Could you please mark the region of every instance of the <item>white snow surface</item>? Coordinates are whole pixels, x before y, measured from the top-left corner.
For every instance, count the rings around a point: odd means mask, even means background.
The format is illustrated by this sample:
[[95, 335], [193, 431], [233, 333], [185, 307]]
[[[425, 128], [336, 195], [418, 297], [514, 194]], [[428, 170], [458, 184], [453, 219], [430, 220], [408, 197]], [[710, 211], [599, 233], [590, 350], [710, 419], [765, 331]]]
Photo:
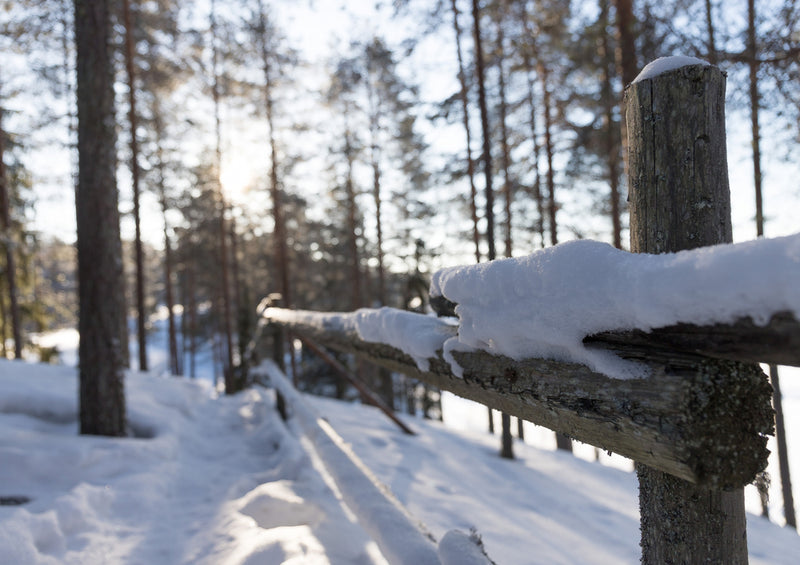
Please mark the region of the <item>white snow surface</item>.
[[355, 312], [355, 322], [359, 336], [366, 341], [385, 343], [400, 349], [414, 359], [421, 371], [426, 371], [430, 368], [428, 359], [436, 357], [436, 351], [442, 349], [445, 340], [455, 335], [455, 327], [445, 320], [396, 309], [384, 307], [379, 309], [361, 309]]
[[[217, 397], [208, 383], [136, 373], [126, 375], [129, 421], [139, 437], [109, 438], [77, 435], [76, 369], [0, 360], [0, 497], [25, 496], [32, 500], [23, 506], [0, 506], [0, 564], [45, 564], [250, 565], [299, 564], [369, 565], [386, 563], [372, 539], [346, 506], [331, 478], [294, 424], [286, 427], [274, 409], [274, 391], [257, 387], [231, 397]], [[404, 418], [419, 434], [407, 437], [373, 408], [306, 396], [317, 416], [324, 418], [350, 448], [416, 519], [422, 521], [437, 539], [442, 563], [469, 563], [476, 555], [464, 535], [448, 531], [477, 529], [488, 553], [497, 563], [533, 565], [639, 563], [637, 488], [634, 474], [517, 442], [515, 462], [497, 457], [498, 439], [483, 433], [453, 430], [435, 422]], [[794, 564], [800, 551], [800, 536], [756, 516], [748, 515], [748, 546], [752, 565]], [[800, 388], [784, 378], [784, 398], [789, 427], [800, 401]], [[463, 411], [448, 397], [444, 417]], [[485, 419], [485, 406], [475, 409]]]
[[634, 329], [649, 330], [682, 322], [698, 324], [729, 323], [748, 316], [757, 324], [766, 324], [773, 314], [786, 310], [800, 319], [800, 233], [786, 237], [707, 247], [677, 253], [656, 255], [628, 253], [603, 243], [586, 240], [573, 241], [537, 251], [527, 256], [441, 270], [434, 274], [431, 286], [431, 296], [443, 296], [457, 304], [456, 311], [460, 321], [458, 334], [445, 342], [445, 351], [479, 349], [517, 359], [540, 357], [586, 364], [595, 371], [617, 378], [641, 377], [647, 375], [640, 365], [623, 360], [609, 352], [588, 349], [582, 344], [583, 337], [604, 331]]
[[[292, 414], [292, 420], [313, 445], [313, 449], [336, 483], [343, 498], [376, 542], [383, 553], [393, 565], [441, 565], [434, 544], [428, 533], [414, 521], [387, 488], [381, 484], [328, 423], [320, 419], [304, 398], [289, 382], [274, 363], [266, 361], [254, 370], [255, 374], [265, 379], [284, 396], [288, 412]], [[485, 559], [483, 565], [488, 565]]]
[[425, 371], [429, 370], [429, 359], [436, 357], [437, 350], [441, 350], [446, 339], [455, 335], [456, 328], [450, 321], [406, 311], [385, 307], [377, 309], [362, 308], [352, 313], [330, 312], [319, 312], [270, 308], [264, 311], [264, 317], [277, 321], [302, 323], [316, 328], [342, 332], [355, 332], [359, 338], [365, 341], [390, 345], [404, 352], [414, 360], [420, 370]]
[[632, 84], [645, 80], [650, 79], [665, 73], [685, 66], [696, 65], [711, 65], [708, 62], [698, 58], [687, 56], [670, 56], [668, 57], [662, 57], [655, 60], [646, 65], [633, 81]]

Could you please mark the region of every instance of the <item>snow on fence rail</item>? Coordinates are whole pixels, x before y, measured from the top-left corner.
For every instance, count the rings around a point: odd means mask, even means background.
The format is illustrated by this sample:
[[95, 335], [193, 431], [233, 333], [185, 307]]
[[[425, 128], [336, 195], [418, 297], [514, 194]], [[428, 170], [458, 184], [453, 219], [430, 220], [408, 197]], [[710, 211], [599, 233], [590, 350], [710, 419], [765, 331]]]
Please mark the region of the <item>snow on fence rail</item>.
[[437, 273], [431, 290], [441, 304], [454, 305], [459, 324], [390, 309], [342, 314], [323, 314], [267, 308], [262, 320], [340, 351], [351, 352], [390, 369], [411, 374], [435, 386], [635, 460], [639, 479], [643, 563], [686, 562], [747, 563], [743, 489], [767, 464], [766, 436], [774, 430], [770, 382], [754, 362], [800, 365], [800, 236], [701, 249], [697, 248], [732, 242], [724, 125], [724, 74], [707, 64], [668, 65], [635, 81], [626, 91], [631, 248], [634, 253], [686, 252], [663, 256], [626, 254], [595, 243], [576, 242], [524, 257]]

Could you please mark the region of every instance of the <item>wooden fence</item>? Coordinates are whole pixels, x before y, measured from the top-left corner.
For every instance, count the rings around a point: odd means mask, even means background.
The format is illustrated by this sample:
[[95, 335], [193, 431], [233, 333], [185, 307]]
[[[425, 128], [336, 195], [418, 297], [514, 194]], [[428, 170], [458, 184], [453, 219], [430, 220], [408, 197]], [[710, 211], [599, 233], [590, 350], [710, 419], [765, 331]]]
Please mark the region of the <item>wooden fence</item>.
[[[756, 362], [800, 365], [800, 325], [791, 313], [779, 312], [764, 326], [745, 318], [732, 324], [701, 327], [682, 324], [650, 331], [607, 332], [585, 338], [586, 343], [647, 364], [653, 372], [651, 378], [620, 380], [601, 375], [582, 365], [545, 359], [514, 360], [478, 351], [452, 353], [463, 370], [463, 378], [455, 377], [440, 351], [428, 360], [429, 368], [423, 372], [409, 355], [391, 346], [363, 341], [355, 331], [317, 322], [309, 323], [280, 309], [266, 309], [263, 319], [326, 347], [356, 354], [391, 370], [407, 373], [428, 383], [595, 446], [627, 456], [636, 462], [640, 493], [642, 563], [649, 564], [674, 563], [748, 563], [743, 490], [767, 464], [766, 440], [774, 428], [770, 386]], [[724, 109], [725, 76], [717, 67], [693, 64], [633, 83], [626, 91], [629, 157], [628, 168], [632, 252], [665, 253], [731, 241], [730, 199], [725, 148]]]

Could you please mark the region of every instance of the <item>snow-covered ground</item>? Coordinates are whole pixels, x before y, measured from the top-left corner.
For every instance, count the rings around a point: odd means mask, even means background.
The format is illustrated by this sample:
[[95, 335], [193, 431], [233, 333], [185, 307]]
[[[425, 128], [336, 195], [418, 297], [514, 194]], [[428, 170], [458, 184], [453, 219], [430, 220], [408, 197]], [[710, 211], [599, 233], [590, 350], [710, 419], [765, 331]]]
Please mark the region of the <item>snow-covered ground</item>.
[[[329, 476], [310, 452], [309, 442], [284, 426], [274, 407], [274, 391], [258, 387], [232, 397], [217, 396], [208, 382], [132, 373], [126, 379], [130, 426], [138, 437], [117, 439], [77, 435], [76, 371], [72, 368], [0, 361], [0, 497], [30, 497], [26, 505], [0, 507], [0, 563], [248, 564], [302, 563], [367, 564], [384, 562], [377, 547], [332, 489]], [[499, 564], [636, 563], [639, 555], [636, 480], [632, 472], [517, 443], [515, 462], [497, 457], [497, 438], [478, 431], [455, 430], [444, 424], [406, 418], [419, 435], [407, 437], [373, 408], [316, 398], [309, 402], [351, 446], [353, 450], [405, 506], [439, 540], [448, 530], [477, 528], [489, 554]], [[800, 554], [800, 536], [751, 514], [748, 518], [751, 564], [794, 564]], [[471, 406], [449, 397], [444, 406], [464, 426]]]
[[[404, 417], [418, 435], [406, 436], [373, 408], [318, 398], [295, 398], [294, 417], [287, 428], [276, 412], [274, 390], [256, 387], [232, 397], [219, 396], [213, 385], [213, 366], [207, 350], [199, 359], [197, 381], [165, 376], [165, 316], [155, 316], [149, 346], [150, 373], [129, 372], [125, 381], [131, 437], [120, 439], [79, 436], [77, 418], [76, 331], [39, 336], [41, 345], [58, 346], [64, 366], [50, 366], [0, 360], [0, 502], [29, 502], [19, 505], [0, 505], [0, 564], [224, 564], [383, 564], [387, 536], [393, 548], [418, 545], [397, 528], [375, 533], [377, 520], [365, 520], [352, 498], [362, 483], [348, 466], [357, 457], [394, 497], [439, 542], [439, 555], [447, 565], [467, 565], [453, 555], [467, 546], [451, 532], [477, 530], [489, 555], [499, 564], [637, 563], [639, 559], [637, 485], [630, 461], [600, 453], [599, 463], [592, 447], [576, 444], [576, 457], [555, 451], [553, 432], [526, 424], [526, 441], [515, 443], [516, 460], [498, 458], [499, 438], [486, 434], [486, 407], [443, 394], [444, 423]], [[780, 483], [771, 439], [771, 522], [759, 517], [760, 503], [753, 487], [746, 488], [749, 550], [752, 564], [796, 564], [800, 553], [800, 536], [783, 525]], [[795, 474], [795, 494], [800, 492], [800, 369], [781, 370], [790, 465]], [[778, 261], [791, 275], [782, 278], [786, 292], [765, 294], [763, 315], [782, 309], [800, 312], [796, 291], [798, 235], [780, 242], [739, 247], [764, 262], [764, 244], [792, 251], [791, 261]], [[514, 269], [520, 264], [506, 261], [468, 273], [446, 271], [436, 286], [447, 294], [467, 280], [480, 282], [496, 271]], [[410, 346], [422, 361], [428, 356], [427, 342], [448, 340], [453, 328], [439, 333], [439, 322]], [[316, 425], [347, 457], [330, 462], [307, 430]], [[710, 265], [708, 256], [684, 254], [668, 260], [684, 261], [690, 270]], [[760, 279], [739, 277], [736, 289], [753, 280], [742, 294], [756, 297]], [[385, 316], [359, 315], [374, 334]], [[452, 296], [464, 308], [498, 310], [483, 304], [470, 305], [460, 296]], [[597, 253], [596, 249], [576, 244], [561, 250]], [[300, 403], [305, 409], [307, 427], [300, 425]], [[725, 260], [725, 250], [704, 252]], [[541, 305], [525, 311], [546, 311]]]

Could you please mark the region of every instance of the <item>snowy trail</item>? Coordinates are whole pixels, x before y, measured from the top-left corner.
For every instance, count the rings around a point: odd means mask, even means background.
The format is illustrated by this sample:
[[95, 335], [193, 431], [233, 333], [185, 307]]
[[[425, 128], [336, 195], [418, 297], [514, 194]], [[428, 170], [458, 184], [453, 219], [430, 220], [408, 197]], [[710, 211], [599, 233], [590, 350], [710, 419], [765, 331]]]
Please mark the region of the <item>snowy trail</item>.
[[[208, 388], [182, 380], [133, 375], [127, 378], [130, 419], [136, 431], [155, 437], [116, 439], [76, 436], [74, 370], [14, 364], [16, 378], [11, 379], [5, 362], [0, 362], [0, 494], [28, 495], [33, 501], [25, 506], [0, 508], [0, 563], [84, 564], [91, 563], [166, 564], [304, 563], [369, 565], [383, 562], [375, 546], [359, 526], [349, 519], [337, 498], [311, 464], [309, 456], [278, 419], [271, 391], [256, 388], [231, 398], [212, 398]], [[40, 385], [31, 392], [30, 382]]]

